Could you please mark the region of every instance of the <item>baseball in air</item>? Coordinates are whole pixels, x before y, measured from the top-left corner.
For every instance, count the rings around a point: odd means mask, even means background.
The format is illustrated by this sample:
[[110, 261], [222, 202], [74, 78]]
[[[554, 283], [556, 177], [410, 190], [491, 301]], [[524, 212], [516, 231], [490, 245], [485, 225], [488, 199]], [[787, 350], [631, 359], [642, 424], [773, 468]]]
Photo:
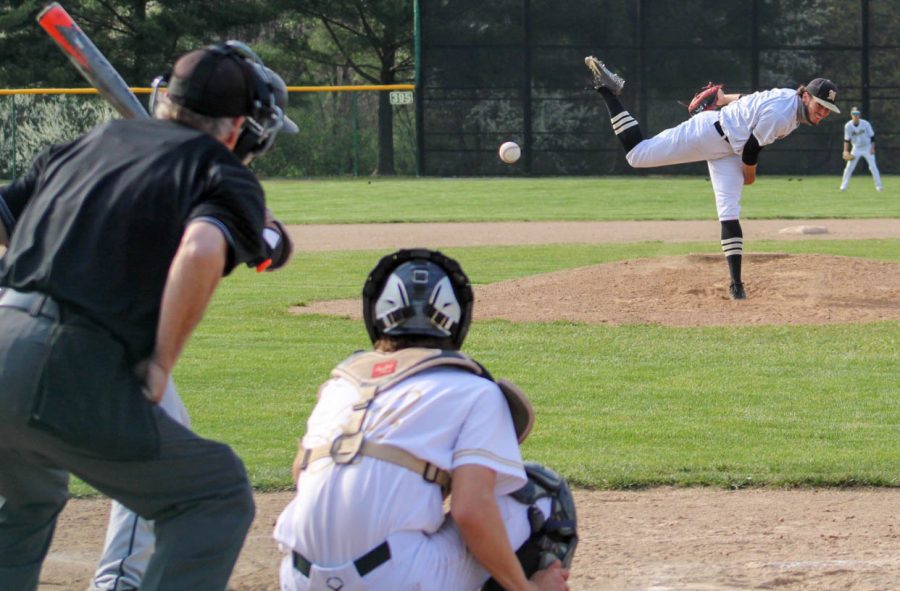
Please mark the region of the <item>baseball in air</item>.
[[518, 161], [521, 156], [521, 148], [516, 142], [508, 141], [502, 144], [499, 149], [499, 158], [505, 163], [512, 164]]

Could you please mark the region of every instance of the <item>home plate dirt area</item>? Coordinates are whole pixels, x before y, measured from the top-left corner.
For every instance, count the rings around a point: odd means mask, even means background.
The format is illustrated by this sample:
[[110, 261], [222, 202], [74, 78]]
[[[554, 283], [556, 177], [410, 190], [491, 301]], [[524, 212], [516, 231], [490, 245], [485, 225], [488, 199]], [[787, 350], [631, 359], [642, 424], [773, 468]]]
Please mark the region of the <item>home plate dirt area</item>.
[[[575, 491], [581, 537], [569, 583], [573, 590], [713, 591], [748, 589], [890, 591], [900, 589], [900, 489], [729, 489], [663, 487], [637, 491]], [[475, 318], [533, 322], [561, 320], [606, 324], [652, 323], [675, 326], [756, 325], [854, 323], [900, 320], [900, 264], [840, 256], [753, 253], [754, 240], [900, 239], [900, 219], [881, 220], [768, 220], [743, 222], [747, 252], [743, 268], [748, 300], [733, 303], [727, 296], [727, 268], [721, 256], [698, 254], [632, 260], [571, 269], [476, 287]], [[419, 246], [442, 248], [476, 245], [629, 242], [705, 242], [700, 250], [710, 252], [709, 243], [718, 244], [718, 221], [695, 222], [569, 222], [477, 224], [385, 224], [342, 226], [292, 226], [297, 250], [383, 250]], [[100, 552], [110, 503], [105, 498], [71, 500], [63, 512], [41, 578], [40, 590], [85, 590]], [[271, 537], [273, 522], [292, 496], [292, 492], [257, 493], [257, 516], [230, 583], [233, 590], [276, 591], [279, 553]], [[313, 303], [292, 309], [293, 313], [325, 313], [360, 318], [360, 302], [356, 299]]]

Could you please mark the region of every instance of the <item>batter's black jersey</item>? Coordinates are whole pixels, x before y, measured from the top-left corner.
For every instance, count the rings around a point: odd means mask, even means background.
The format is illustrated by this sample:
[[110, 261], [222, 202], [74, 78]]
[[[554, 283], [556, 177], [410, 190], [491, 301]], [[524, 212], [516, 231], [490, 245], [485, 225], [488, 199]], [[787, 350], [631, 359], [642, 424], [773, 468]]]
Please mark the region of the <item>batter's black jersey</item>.
[[101, 125], [73, 142], [49, 147], [36, 158], [27, 174], [0, 190], [0, 220], [11, 235], [7, 253], [0, 262], [0, 286], [46, 293], [100, 324], [124, 341], [136, 361], [150, 355], [153, 351], [162, 295], [168, 271], [187, 224], [201, 217], [220, 228], [230, 246], [225, 274], [241, 263], [256, 264], [265, 259], [266, 251], [261, 237], [264, 223], [264, 194], [256, 177], [220, 142], [209, 135], [175, 122], [148, 119], [115, 121]]

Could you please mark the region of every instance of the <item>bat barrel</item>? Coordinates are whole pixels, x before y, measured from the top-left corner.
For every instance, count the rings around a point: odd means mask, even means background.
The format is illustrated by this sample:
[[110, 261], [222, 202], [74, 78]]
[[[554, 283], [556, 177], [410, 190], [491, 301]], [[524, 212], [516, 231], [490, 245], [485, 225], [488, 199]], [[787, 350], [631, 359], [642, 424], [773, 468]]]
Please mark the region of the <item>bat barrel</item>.
[[121, 76], [59, 3], [55, 2], [42, 9], [36, 20], [51, 37], [89, 83], [125, 118], [146, 118], [150, 117], [143, 105], [131, 91]]

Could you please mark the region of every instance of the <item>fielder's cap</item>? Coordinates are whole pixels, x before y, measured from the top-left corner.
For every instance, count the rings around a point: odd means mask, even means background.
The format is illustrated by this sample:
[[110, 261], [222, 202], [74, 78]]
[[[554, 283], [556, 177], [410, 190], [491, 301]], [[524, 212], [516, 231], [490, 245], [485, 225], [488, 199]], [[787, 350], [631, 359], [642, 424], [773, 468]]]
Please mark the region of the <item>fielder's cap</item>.
[[242, 60], [228, 53], [211, 48], [204, 48], [189, 52], [176, 61], [168, 88], [168, 95], [171, 101], [199, 114], [214, 117], [233, 117], [250, 115], [253, 107], [253, 90], [250, 77], [252, 74]]
[[816, 78], [806, 85], [806, 89], [814, 100], [831, 111], [836, 113], [840, 113], [839, 109], [836, 105], [837, 86], [830, 80], [823, 78]]
[[861, 112], [858, 107], [854, 106], [851, 110], [851, 115], [861, 115]]

